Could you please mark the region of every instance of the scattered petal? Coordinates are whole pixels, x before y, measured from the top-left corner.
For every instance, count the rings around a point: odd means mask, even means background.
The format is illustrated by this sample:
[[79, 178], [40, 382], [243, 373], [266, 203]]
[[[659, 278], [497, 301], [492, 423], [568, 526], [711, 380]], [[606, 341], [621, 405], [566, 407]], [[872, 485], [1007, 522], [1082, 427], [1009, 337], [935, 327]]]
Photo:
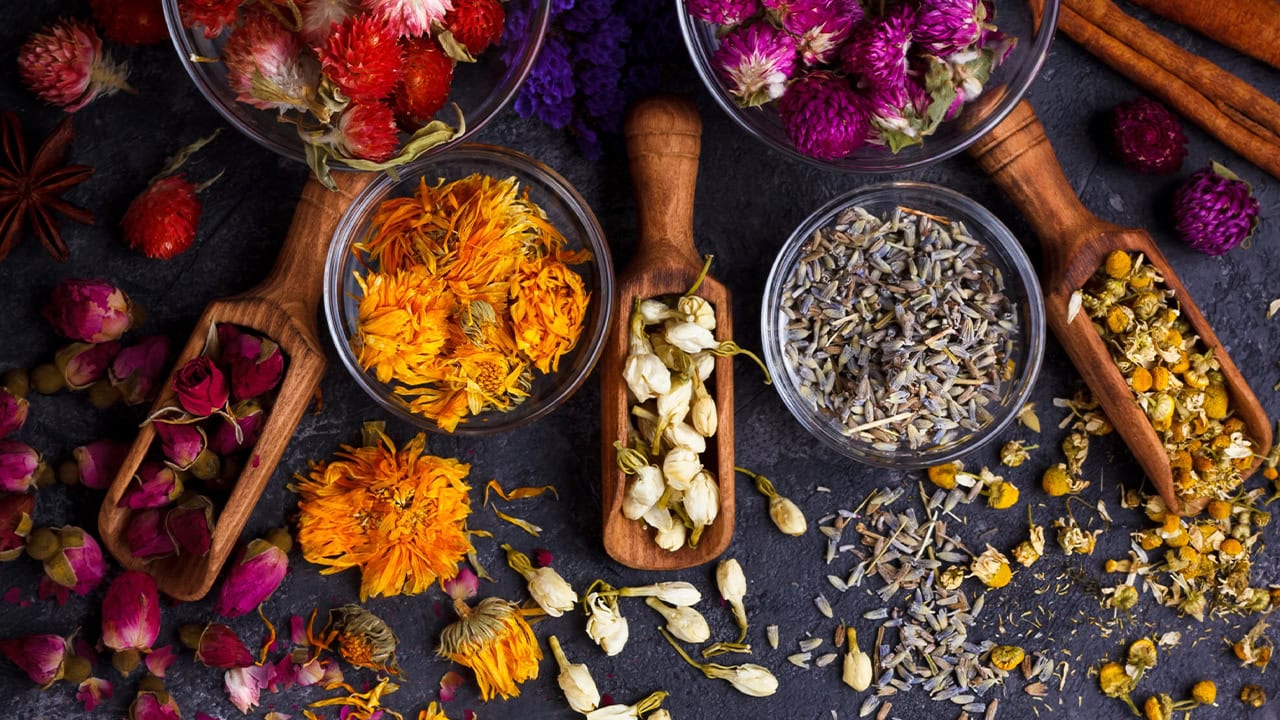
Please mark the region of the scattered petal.
[[454, 578], [444, 582], [443, 588], [448, 596], [456, 600], [467, 600], [476, 596], [479, 588], [479, 578], [470, 568], [462, 567]]
[[168, 668], [175, 662], [178, 656], [169, 644], [165, 646], [155, 649], [145, 657], [145, 664], [147, 669], [150, 674], [160, 678], [165, 678]]
[[76, 693], [76, 700], [80, 702], [86, 712], [92, 712], [102, 701], [111, 699], [113, 692], [113, 686], [107, 679], [91, 677], [81, 682]]
[[224, 677], [224, 684], [230, 700], [243, 713], [247, 713], [258, 705], [261, 691], [269, 685], [271, 669], [263, 666], [250, 665], [252, 666], [227, 670]]
[[1280, 297], [1271, 301], [1269, 305], [1266, 317], [1270, 319], [1280, 312]]
[[558, 499], [558, 493], [553, 485], [517, 487], [508, 492], [503, 489], [498, 480], [493, 479], [486, 485], [483, 504], [488, 507], [491, 491], [504, 501], [512, 501], [537, 497], [549, 492]]
[[465, 680], [461, 674], [450, 670], [441, 677], [440, 684], [439, 699], [443, 702], [449, 702], [453, 700], [456, 695], [457, 689], [465, 683]]

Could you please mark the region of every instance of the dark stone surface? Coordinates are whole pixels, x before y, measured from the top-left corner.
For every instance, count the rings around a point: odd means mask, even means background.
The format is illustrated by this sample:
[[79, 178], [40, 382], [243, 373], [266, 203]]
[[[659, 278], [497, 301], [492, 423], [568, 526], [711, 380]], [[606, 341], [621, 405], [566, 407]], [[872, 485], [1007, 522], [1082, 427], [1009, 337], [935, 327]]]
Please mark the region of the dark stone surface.
[[[73, 159], [97, 166], [97, 175], [70, 195], [99, 216], [93, 228], [62, 223], [73, 259], [58, 266], [29, 238], [0, 267], [0, 368], [31, 366], [49, 358], [59, 343], [38, 314], [52, 286], [62, 276], [102, 277], [117, 282], [151, 312], [145, 331], [183, 338], [206, 301], [250, 288], [265, 275], [286, 229], [306, 169], [268, 153], [230, 129], [188, 167], [199, 178], [226, 169], [226, 175], [204, 195], [205, 211], [196, 248], [170, 262], [149, 261], [123, 248], [117, 224], [126, 205], [172, 151], [224, 124], [190, 85], [169, 46], [127, 51], [139, 95], [103, 99], [77, 114]], [[1135, 87], [1064, 39], [1058, 40], [1031, 95], [1072, 182], [1088, 206], [1108, 221], [1150, 228], [1270, 412], [1277, 412], [1276, 329], [1265, 318], [1266, 304], [1277, 295], [1274, 252], [1280, 185], [1191, 125], [1189, 161], [1175, 178], [1140, 178], [1122, 169], [1106, 149], [1103, 118], [1112, 105], [1139, 95]], [[839, 595], [823, 579], [828, 572], [847, 573], [844, 563], [824, 567], [820, 534], [785, 539], [773, 530], [760, 495], [743, 483], [732, 555], [740, 559], [748, 575], [754, 658], [778, 673], [782, 691], [768, 700], [749, 699], [683, 665], [656, 633], [656, 616], [635, 600], [625, 604], [633, 634], [624, 654], [608, 659], [586, 639], [579, 615], [541, 624], [538, 635], [559, 634], [571, 658], [589, 664], [602, 691], [630, 703], [656, 689], [672, 691], [668, 705], [677, 718], [802, 718], [855, 717], [861, 697], [839, 684], [839, 665], [806, 671], [786, 663], [797, 639], [807, 634], [830, 637], [837, 623], [818, 614], [812, 600], [822, 591], [868, 643], [875, 628], [860, 615], [879, 604], [864, 588]], [[1094, 441], [1086, 502], [1105, 497], [1117, 521], [1092, 558], [1066, 558], [1055, 548], [1031, 571], [1020, 571], [1009, 589], [993, 594], [976, 635], [1048, 650], [1072, 666], [1064, 691], [1033, 704], [1017, 679], [998, 691], [1002, 718], [1127, 716], [1122, 704], [1102, 698], [1085, 670], [1126, 641], [1157, 631], [1183, 631], [1184, 641], [1142, 684], [1137, 697], [1161, 690], [1183, 698], [1194, 680], [1207, 676], [1220, 682], [1219, 707], [1195, 710], [1196, 719], [1246, 717], [1235, 696], [1246, 681], [1280, 695], [1276, 674], [1238, 668], [1222, 639], [1241, 636], [1253, 619], [1205, 622], [1180, 619], [1147, 601], [1109, 639], [1093, 623], [1111, 623], [1095, 594], [1104, 558], [1124, 555], [1128, 532], [1145, 521], [1116, 507], [1117, 485], [1142, 479], [1117, 438]], [[718, 256], [714, 271], [735, 293], [736, 336], [745, 347], [759, 348], [758, 307], [762, 285], [777, 249], [802, 217], [837, 194], [875, 180], [818, 171], [769, 151], [731, 124], [700, 89], [686, 82], [704, 112], [705, 134], [695, 229], [702, 249]], [[580, 590], [597, 576], [619, 586], [660, 579], [621, 568], [602, 554], [599, 528], [598, 387], [592, 380], [556, 414], [510, 435], [479, 440], [431, 436], [432, 451], [470, 461], [474, 486], [498, 477], [505, 485], [555, 483], [561, 500], [523, 501], [516, 511], [547, 529], [535, 540], [477, 507], [473, 524], [523, 549], [550, 548], [558, 570]], [[766, 473], [814, 519], [840, 508], [853, 508], [874, 487], [917, 483], [919, 474], [864, 468], [824, 448], [799, 427], [750, 363], [737, 364], [738, 461]], [[1225, 162], [1252, 183], [1262, 203], [1263, 225], [1252, 246], [1214, 260], [1187, 251], [1172, 237], [1167, 204], [1175, 183], [1213, 158]], [[565, 136], [506, 113], [480, 139], [521, 149], [560, 171], [582, 192], [598, 215], [621, 267], [629, 257], [635, 222], [624, 160], [615, 150], [599, 163], [585, 162]], [[295, 504], [285, 485], [290, 474], [358, 438], [361, 420], [386, 418], [391, 436], [406, 441], [414, 431], [386, 416], [348, 378], [332, 356], [322, 414], [305, 418], [246, 530], [246, 539], [286, 522]], [[412, 716], [435, 695], [438, 679], [450, 667], [432, 654], [438, 632], [450, 618], [438, 589], [423, 596], [372, 600], [368, 605], [398, 631], [406, 677], [388, 706]], [[30, 424], [19, 435], [57, 462], [79, 444], [106, 435], [129, 438], [139, 418], [136, 412], [95, 413], [81, 395], [35, 398]], [[62, 114], [40, 104], [18, 84], [14, 63], [19, 40], [63, 11], [85, 15], [84, 3], [7, 3], [0, 11], [0, 105], [19, 111], [31, 140], [52, 128]], [[1008, 472], [1041, 523], [1047, 525], [1064, 510], [1038, 490], [1038, 472], [1057, 457], [1059, 413], [1051, 409], [1052, 398], [1070, 394], [1081, 382], [1052, 338], [1035, 397], [1046, 430], [1037, 438], [1020, 428], [1007, 433], [1042, 445], [1027, 467]], [[291, 574], [265, 608], [274, 621], [355, 600], [359, 579], [352, 573], [322, 577], [295, 553]], [[75, 630], [97, 639], [101, 590], [60, 607], [46, 600], [0, 610], [0, 636]], [[569, 718], [549, 657], [518, 700], [480, 704], [470, 682], [447, 710], [456, 719], [468, 707], [484, 718]], [[962, 156], [905, 177], [948, 184], [991, 208], [1036, 252], [1024, 221], [970, 160]], [[168, 684], [187, 716], [238, 717], [221, 689], [221, 675], [184, 657], [173, 667]], [[13, 718], [80, 717], [83, 713], [64, 684], [42, 693], [6, 663], [0, 681], [9, 699], [0, 715]], [[1152, 21], [1179, 44], [1221, 63], [1271, 96], [1280, 95], [1280, 74], [1173, 25]], [[1022, 504], [1004, 514], [977, 506], [962, 509], [964, 538], [1008, 549], [1024, 535]], [[38, 524], [95, 526], [98, 493], [56, 486], [40, 493]], [[718, 639], [731, 637], [732, 619], [715, 597], [711, 568], [697, 568], [662, 578], [692, 580], [708, 597], [701, 605]], [[501, 581], [482, 592], [522, 599], [522, 583], [504, 567], [495, 540], [478, 540], [479, 556]], [[894, 718], [955, 718], [960, 709], [915, 692], [894, 703]], [[33, 601], [39, 566], [25, 559], [0, 566], [0, 593], [13, 587]], [[179, 623], [211, 619], [211, 601], [164, 607], [166, 643]], [[138, 679], [121, 680], [102, 662], [97, 669], [116, 684], [116, 697], [95, 715], [121, 717]], [[263, 708], [294, 714], [320, 691], [265, 695]], [[1277, 557], [1268, 550], [1257, 557], [1254, 584], [1280, 583]], [[231, 623], [253, 645], [263, 636], [260, 622], [252, 616]], [[1074, 577], [1065, 595], [1034, 593], [1069, 570]], [[770, 651], [762, 634], [768, 624], [779, 624], [783, 646]], [[1276, 718], [1276, 703], [1247, 717]], [[989, 453], [969, 459], [972, 465], [995, 462]], [[357, 685], [372, 676], [351, 671]]]

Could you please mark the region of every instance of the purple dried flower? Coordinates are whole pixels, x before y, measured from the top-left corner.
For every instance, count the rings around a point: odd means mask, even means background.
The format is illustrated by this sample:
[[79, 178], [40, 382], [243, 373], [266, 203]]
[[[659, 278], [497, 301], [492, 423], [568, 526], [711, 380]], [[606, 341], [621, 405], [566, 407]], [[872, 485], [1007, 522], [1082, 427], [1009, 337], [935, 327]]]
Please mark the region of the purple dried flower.
[[29, 413], [29, 402], [24, 398], [15, 396], [7, 389], [0, 386], [0, 440], [18, 430], [24, 425]]
[[606, 66], [616, 70], [622, 67], [626, 59], [626, 44], [630, 38], [630, 30], [624, 17], [615, 15], [601, 21], [593, 31], [579, 36], [573, 45], [572, 52], [574, 61], [600, 66]]
[[111, 384], [121, 391], [124, 401], [130, 405], [137, 405], [152, 400], [158, 389], [161, 377], [167, 368], [169, 357], [169, 342], [166, 336], [151, 336], [143, 339], [132, 345], [121, 350], [112, 362], [108, 375]]
[[571, 8], [566, 11], [561, 18], [561, 25], [566, 31], [585, 35], [593, 33], [597, 24], [610, 17], [613, 9], [613, 0], [575, 0]]
[[712, 60], [715, 71], [737, 103], [743, 107], [759, 106], [782, 96], [787, 88], [787, 83], [795, 72], [798, 57], [795, 38], [768, 23], [759, 22], [732, 31], [724, 37]]
[[1187, 153], [1186, 145], [1188, 141], [1177, 118], [1164, 105], [1143, 96], [1131, 102], [1118, 105], [1114, 110], [1112, 130], [1117, 152], [1125, 166], [1135, 172], [1151, 174], [1169, 174], [1179, 170]]
[[779, 108], [788, 136], [799, 151], [811, 157], [824, 160], [843, 158], [866, 144], [870, 128], [868, 116], [859, 97], [844, 79], [825, 72], [813, 72], [791, 85], [779, 103]]
[[[841, 52], [843, 70], [860, 78], [859, 86], [880, 93], [905, 93], [908, 65], [908, 53], [912, 44], [912, 30], [914, 23], [914, 9], [910, 4], [897, 5], [885, 15], [868, 21], [855, 28], [850, 41]], [[894, 105], [905, 102], [905, 97]]]
[[1212, 256], [1222, 255], [1248, 239], [1256, 226], [1260, 203], [1252, 194], [1251, 187], [1230, 170], [1214, 161], [1210, 167], [1196, 172], [1177, 190], [1174, 200], [1177, 230], [1184, 241], [1192, 248]]
[[971, 47], [980, 40], [988, 9], [981, 0], [921, 0], [917, 9], [914, 30], [914, 40], [919, 43], [925, 52], [944, 58]]
[[106, 489], [114, 479], [130, 449], [128, 445], [111, 440], [97, 440], [86, 445], [75, 448], [72, 453], [78, 466], [81, 484], [92, 489]]
[[797, 38], [797, 45], [804, 63], [809, 66], [824, 64], [834, 60], [841, 46], [846, 42], [854, 28], [863, 19], [864, 13], [861, 5], [855, 0], [764, 0], [770, 16], [789, 33]]
[[514, 105], [515, 111], [523, 117], [535, 117], [555, 129], [564, 129], [572, 118], [574, 107], [573, 67], [570, 58], [570, 49], [563, 39], [557, 36], [548, 37]]
[[742, 23], [756, 15], [760, 10], [760, 0], [686, 0], [685, 7], [688, 13], [694, 17], [716, 25], [734, 26]]

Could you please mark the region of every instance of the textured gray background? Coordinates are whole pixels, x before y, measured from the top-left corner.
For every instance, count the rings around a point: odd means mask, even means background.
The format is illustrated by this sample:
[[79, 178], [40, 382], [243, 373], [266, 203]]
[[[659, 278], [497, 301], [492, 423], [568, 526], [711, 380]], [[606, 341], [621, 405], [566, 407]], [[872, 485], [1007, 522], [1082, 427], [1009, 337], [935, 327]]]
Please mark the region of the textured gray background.
[[[170, 262], [149, 261], [122, 247], [117, 223], [125, 207], [173, 150], [224, 124], [188, 82], [169, 46], [127, 51], [139, 95], [102, 99], [77, 114], [73, 159], [97, 166], [98, 174], [70, 195], [100, 218], [93, 228], [62, 224], [73, 258], [56, 266], [33, 239], [25, 241], [0, 267], [0, 369], [48, 360], [59, 343], [38, 314], [53, 284], [63, 276], [102, 277], [118, 283], [151, 312], [146, 330], [183, 338], [206, 301], [250, 288], [266, 274], [307, 172], [229, 131], [188, 167], [195, 177], [227, 172], [207, 193], [197, 247]], [[1064, 38], [1059, 38], [1031, 95], [1071, 181], [1089, 207], [1106, 220], [1150, 228], [1270, 413], [1277, 412], [1276, 325], [1265, 320], [1266, 303], [1280, 293], [1273, 273], [1280, 185], [1193, 126], [1185, 170], [1173, 178], [1138, 177], [1118, 166], [1105, 145], [1105, 113], [1140, 91]], [[633, 636], [623, 655], [609, 659], [586, 639], [577, 614], [539, 626], [538, 635], [559, 634], [573, 660], [589, 664], [602, 691], [629, 703], [658, 688], [673, 692], [667, 704], [677, 718], [801, 718], [854, 717], [861, 697], [839, 684], [839, 665], [804, 672], [784, 660], [805, 633], [829, 637], [837, 622], [819, 616], [811, 600], [821, 590], [869, 641], [874, 629], [860, 614], [878, 603], [862, 589], [838, 596], [823, 579], [848, 567], [823, 565], [821, 535], [785, 539], [773, 530], [760, 495], [743, 483], [733, 554], [747, 572], [755, 659], [776, 671], [782, 688], [772, 699], [749, 699], [683, 665], [655, 631], [656, 616], [636, 600], [625, 605]], [[1118, 523], [1092, 558], [1064, 558], [1055, 547], [1031, 572], [1019, 572], [1011, 587], [990, 597], [980, 637], [1045, 649], [1073, 663], [1065, 694], [1036, 704], [1042, 717], [1124, 717], [1127, 709], [1101, 697], [1085, 668], [1144, 632], [1181, 630], [1185, 642], [1143, 681], [1138, 696], [1161, 690], [1180, 698], [1203, 675], [1220, 681], [1220, 707], [1196, 710], [1195, 718], [1233, 718], [1247, 715], [1235, 697], [1244, 681], [1280, 695], [1276, 674], [1238, 668], [1222, 639], [1240, 636], [1253, 620], [1198, 624], [1144, 603], [1117, 637], [1103, 639], [1087, 618], [1110, 619], [1094, 595], [1104, 557], [1123, 555], [1127, 532], [1145, 521], [1116, 507], [1116, 483], [1142, 480], [1117, 439], [1095, 441], [1087, 468], [1094, 482], [1085, 499], [1106, 496]], [[701, 250], [717, 255], [715, 272], [735, 294], [736, 339], [758, 349], [758, 306], [764, 279], [777, 250], [796, 223], [829, 198], [874, 180], [815, 170], [770, 151], [735, 127], [687, 78], [672, 89], [691, 90], [704, 114], [705, 132], [695, 227]], [[516, 511], [547, 529], [537, 540], [477, 509], [472, 523], [521, 548], [549, 547], [557, 569], [581, 590], [597, 576], [619, 586], [660, 579], [614, 565], [601, 551], [599, 526], [598, 389], [594, 378], [560, 410], [531, 427], [484, 440], [432, 436], [432, 450], [471, 462], [474, 486], [497, 476], [505, 485], [555, 483], [562, 499], [523, 502]], [[853, 508], [874, 486], [915, 485], [918, 475], [861, 467], [820, 446], [796, 424], [753, 366], [739, 362], [736, 373], [738, 461], [767, 474], [814, 519], [841, 507]], [[1215, 260], [1186, 251], [1171, 234], [1168, 199], [1177, 181], [1215, 158], [1251, 181], [1261, 201], [1263, 224], [1252, 246]], [[479, 138], [525, 151], [563, 173], [591, 203], [610, 240], [619, 268], [629, 259], [635, 220], [624, 159], [615, 149], [600, 163], [585, 162], [565, 136], [507, 112]], [[407, 441], [413, 430], [387, 417], [349, 381], [330, 349], [323, 414], [305, 418], [247, 529], [248, 537], [283, 523], [296, 504], [284, 485], [290, 473], [358, 438], [361, 420], [386, 418], [392, 437]], [[387, 705], [413, 717], [432, 698], [448, 665], [431, 654], [439, 629], [450, 619], [438, 589], [421, 597], [372, 600], [368, 605], [399, 633], [406, 682]], [[127, 412], [96, 413], [82, 396], [37, 397], [22, 437], [59, 461], [75, 446], [104, 435], [128, 438], [138, 418]], [[39, 103], [17, 83], [14, 61], [21, 38], [61, 13], [87, 14], [82, 3], [22, 2], [0, 7], [0, 105], [19, 111], [31, 139], [50, 130], [62, 114]], [[356, 575], [321, 576], [294, 553], [291, 574], [265, 608], [275, 621], [356, 599]], [[470, 682], [447, 708], [452, 718], [471, 708], [482, 718], [571, 718], [554, 680], [557, 671], [549, 657], [518, 700], [481, 704]], [[0, 636], [74, 630], [98, 637], [100, 591], [59, 608], [50, 602], [0, 608]], [[970, 160], [962, 156], [902, 177], [953, 186], [991, 208], [1037, 253], [1024, 221]], [[225, 719], [239, 715], [222, 692], [220, 672], [197, 666], [188, 655], [173, 667], [168, 685], [189, 718], [200, 710]], [[66, 685], [42, 693], [4, 663], [0, 685], [11, 698], [0, 717], [82, 717]], [[1055, 448], [1061, 437], [1051, 399], [1074, 391], [1079, 378], [1052, 338], [1035, 399], [1046, 431], [1037, 438], [1020, 428], [1007, 433]], [[1271, 96], [1280, 95], [1280, 73], [1164, 22], [1150, 21], [1177, 42], [1229, 68]], [[98, 495], [81, 487], [42, 490], [37, 513], [39, 525], [94, 524]], [[966, 509], [965, 538], [1009, 549], [1025, 532], [1023, 504], [1002, 514], [976, 506]], [[1046, 526], [1063, 511], [1038, 490], [1038, 472], [1057, 457], [1056, 448], [1009, 474]], [[520, 599], [524, 588], [504, 566], [495, 541], [479, 540], [480, 556], [501, 582], [482, 591]], [[916, 693], [896, 702], [894, 717], [956, 717], [959, 709]], [[25, 559], [0, 566], [0, 592], [16, 585], [32, 600], [39, 566]], [[1003, 719], [1035, 716], [1020, 679], [999, 692]], [[211, 618], [211, 602], [164, 607], [165, 642], [178, 623]], [[103, 665], [117, 696], [95, 716], [123, 716], [138, 676], [124, 682]], [[1037, 572], [1052, 578], [1074, 571], [1074, 590], [1064, 597], [1033, 596]], [[732, 619], [715, 598], [701, 604], [717, 639], [732, 636]], [[264, 696], [263, 708], [293, 713], [318, 690]], [[1255, 584], [1280, 582], [1276, 556], [1266, 551], [1256, 559]], [[697, 568], [664, 578], [689, 580], [714, 597], [711, 569]], [[232, 623], [252, 645], [261, 637], [260, 622], [251, 616]], [[762, 628], [780, 624], [783, 647], [769, 651]], [[1278, 718], [1276, 702], [1248, 717]]]

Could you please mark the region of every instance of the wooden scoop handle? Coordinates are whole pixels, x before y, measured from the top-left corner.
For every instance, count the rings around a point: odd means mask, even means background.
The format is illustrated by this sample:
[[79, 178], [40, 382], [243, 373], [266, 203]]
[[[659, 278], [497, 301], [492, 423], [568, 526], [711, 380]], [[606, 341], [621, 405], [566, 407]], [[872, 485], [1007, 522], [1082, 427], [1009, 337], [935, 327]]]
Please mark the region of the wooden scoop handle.
[[703, 263], [695, 248], [692, 234], [695, 190], [699, 162], [701, 138], [701, 120], [695, 105], [686, 98], [675, 96], [658, 96], [641, 101], [627, 115], [624, 129], [639, 218], [639, 234], [634, 257], [629, 267], [645, 270], [660, 266], [699, 266]]

